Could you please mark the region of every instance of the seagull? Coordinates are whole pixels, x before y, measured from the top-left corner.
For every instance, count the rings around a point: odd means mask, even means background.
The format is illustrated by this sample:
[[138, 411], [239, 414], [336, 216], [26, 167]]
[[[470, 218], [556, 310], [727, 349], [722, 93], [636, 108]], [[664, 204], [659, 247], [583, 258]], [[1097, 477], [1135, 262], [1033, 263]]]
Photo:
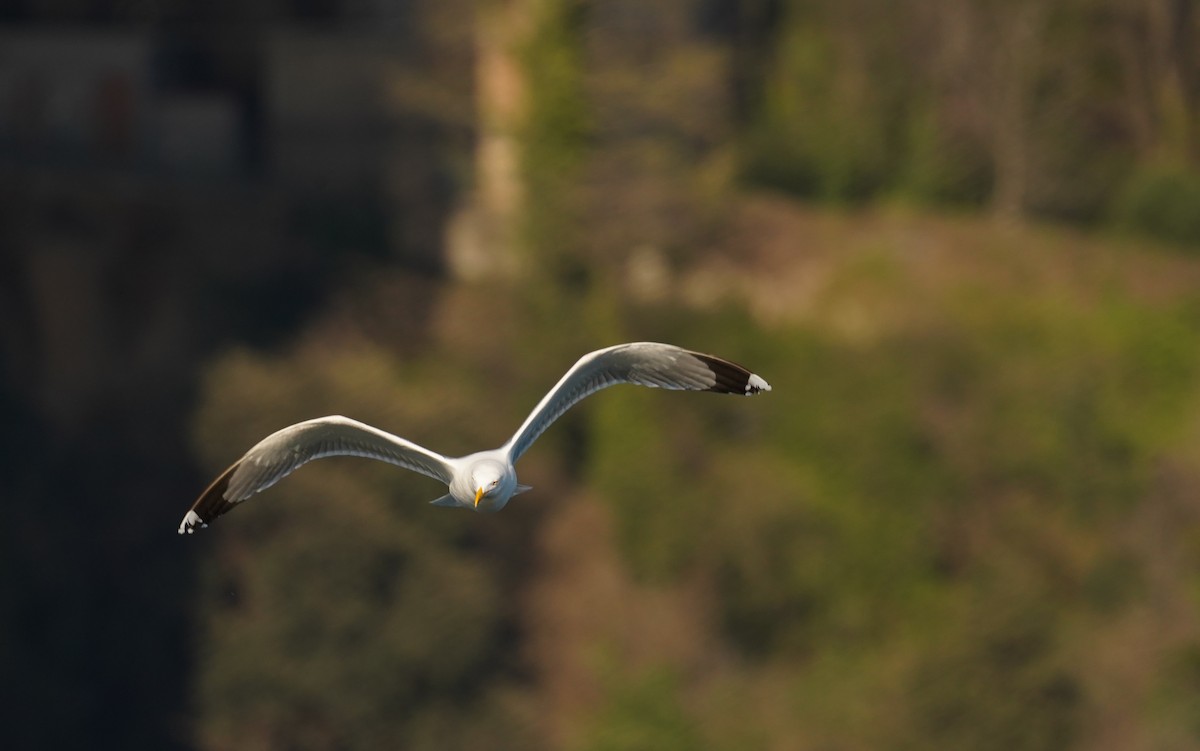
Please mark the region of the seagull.
[[499, 512], [512, 497], [531, 488], [518, 483], [514, 465], [544, 431], [575, 403], [600, 390], [621, 383], [676, 390], [705, 391], [749, 396], [772, 388], [763, 378], [728, 360], [662, 343], [640, 342], [614, 345], [582, 356], [541, 400], [511, 438], [501, 447], [460, 457], [447, 457], [380, 429], [343, 416], [327, 416], [294, 424], [267, 436], [214, 480], [193, 504], [178, 528], [179, 534], [192, 533], [310, 461], [331, 456], [357, 456], [388, 462], [446, 483], [449, 493], [430, 502], [435, 506], [466, 508], [481, 512]]

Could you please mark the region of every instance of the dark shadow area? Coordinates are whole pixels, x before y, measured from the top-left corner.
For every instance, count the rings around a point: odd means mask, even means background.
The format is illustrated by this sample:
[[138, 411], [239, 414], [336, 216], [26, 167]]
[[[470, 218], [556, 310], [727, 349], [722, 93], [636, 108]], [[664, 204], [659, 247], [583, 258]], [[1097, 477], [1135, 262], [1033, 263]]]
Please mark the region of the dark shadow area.
[[[185, 748], [192, 637], [188, 606], [203, 545], [180, 545], [174, 526], [204, 479], [193, 463], [188, 424], [206, 357], [241, 342], [268, 349], [288, 341], [348, 277], [385, 265], [411, 268], [435, 283], [441, 272], [441, 234], [457, 190], [450, 165], [472, 142], [468, 126], [412, 110], [389, 90], [389, 77], [437, 47], [437, 63], [421, 68], [469, 103], [469, 61], [454, 40], [425, 38], [404, 19], [422, 11], [422, 2], [401, 3], [377, 18], [351, 14], [352, 3], [304, 1], [239, 7], [231, 3], [78, 3], [70, 5], [17, 0], [0, 13], [0, 459], [0, 672], [5, 676], [0, 715], [8, 748]], [[406, 311], [419, 319], [422, 295]]]

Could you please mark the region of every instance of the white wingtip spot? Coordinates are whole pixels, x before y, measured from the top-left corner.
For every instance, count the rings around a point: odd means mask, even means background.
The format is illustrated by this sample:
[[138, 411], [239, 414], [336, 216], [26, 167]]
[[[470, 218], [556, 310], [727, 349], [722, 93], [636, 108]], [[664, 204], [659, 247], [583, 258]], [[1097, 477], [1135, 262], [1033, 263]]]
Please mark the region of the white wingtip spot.
[[753, 394], [762, 391], [772, 391], [771, 387], [766, 381], [756, 374], [751, 374], [747, 382], [745, 389], [747, 394]]
[[206, 528], [207, 524], [203, 523], [198, 514], [194, 511], [189, 511], [185, 516], [178, 530], [178, 534], [183, 534], [185, 533], [192, 534], [196, 527]]

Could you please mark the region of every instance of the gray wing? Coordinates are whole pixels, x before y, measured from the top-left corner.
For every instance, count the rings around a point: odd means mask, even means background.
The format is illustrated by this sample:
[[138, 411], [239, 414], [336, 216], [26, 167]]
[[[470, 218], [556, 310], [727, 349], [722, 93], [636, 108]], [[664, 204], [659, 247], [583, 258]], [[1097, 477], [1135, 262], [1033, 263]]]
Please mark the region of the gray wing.
[[184, 518], [178, 531], [192, 533], [197, 526], [203, 526], [254, 494], [267, 488], [309, 461], [330, 456], [356, 456], [380, 460], [412, 470], [449, 484], [455, 471], [450, 459], [394, 435], [357, 421], [339, 416], [329, 416], [306, 421], [282, 429], [262, 440], [214, 481], [195, 502]]
[[552, 423], [572, 406], [587, 396], [609, 386], [625, 383], [676, 390], [701, 390], [742, 395], [750, 395], [771, 389], [770, 385], [759, 376], [739, 365], [715, 356], [694, 352], [667, 344], [641, 342], [616, 345], [590, 353], [582, 357], [544, 397], [505, 446], [511, 461], [515, 462]]

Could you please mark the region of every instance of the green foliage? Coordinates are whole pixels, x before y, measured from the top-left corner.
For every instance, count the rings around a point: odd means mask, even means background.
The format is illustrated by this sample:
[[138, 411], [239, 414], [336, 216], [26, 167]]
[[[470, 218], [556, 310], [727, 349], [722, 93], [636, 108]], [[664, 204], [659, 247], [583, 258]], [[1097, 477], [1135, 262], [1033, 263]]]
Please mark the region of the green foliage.
[[[299, 749], [472, 748], [485, 736], [490, 747], [529, 747], [531, 742], [510, 713], [498, 711], [506, 680], [503, 641], [507, 615], [503, 571], [474, 538], [479, 517], [436, 510], [424, 503], [444, 492], [437, 484], [379, 464], [350, 459], [313, 464], [219, 522], [221, 533], [203, 590], [201, 663], [195, 695], [204, 745]], [[346, 412], [418, 437], [423, 431], [432, 445], [457, 442], [445, 426], [455, 408], [452, 399], [400, 401], [396, 398], [402, 381], [415, 393], [429, 393], [436, 385], [471, 393], [471, 384], [446, 379], [454, 365], [431, 358], [429, 379], [365, 342], [336, 345], [334, 358], [324, 354], [332, 342], [318, 338], [285, 357], [270, 358], [235, 352], [215, 364], [209, 376], [208, 397], [197, 419], [198, 440], [207, 455], [249, 445], [280, 425], [316, 414]], [[495, 429], [487, 415], [474, 421]], [[213, 456], [214, 469], [230, 458]]]
[[[744, 181], [833, 204], [891, 201], [956, 206], [981, 206], [1009, 201], [1018, 213], [1084, 224], [1101, 223], [1115, 204], [1118, 222], [1174, 242], [1196, 245], [1197, 194], [1194, 167], [1198, 112], [1186, 78], [1170, 71], [1194, 68], [1185, 51], [1162, 52], [1173, 47], [1172, 25], [1153, 22], [1152, 5], [1084, 1], [1052, 4], [979, 2], [925, 3], [915, 7], [875, 0], [806, 0], [770, 4], [778, 16], [743, 43], [750, 65], [737, 70], [747, 87], [739, 145]], [[1175, 160], [1168, 170], [1160, 165], [1164, 154]], [[1129, 27], [1148, 30], [1135, 38], [1128, 36]], [[1181, 28], [1189, 26], [1186, 13], [1178, 19]]]
[[1151, 710], [1158, 721], [1174, 730], [1169, 742], [1162, 745], [1168, 749], [1184, 749], [1193, 747], [1200, 739], [1200, 645], [1193, 641], [1179, 648], [1168, 651], [1164, 656], [1159, 675], [1159, 681], [1151, 698]]
[[778, 59], [765, 86], [762, 112], [748, 135], [744, 168], [750, 181], [780, 188], [800, 195], [833, 201], [862, 200], [877, 191], [888, 167], [887, 120], [878, 109], [884, 104], [868, 96], [851, 77], [840, 75], [844, 61], [822, 29], [795, 25], [787, 28], [777, 48]]
[[1178, 165], [1151, 164], [1135, 171], [1118, 197], [1113, 212], [1119, 224], [1164, 240], [1193, 248], [1200, 248], [1200, 172]]
[[891, 6], [876, 3], [859, 13], [827, 3], [805, 4], [788, 4], [755, 100], [756, 106], [747, 121], [742, 146], [743, 178], [752, 183], [831, 203], [856, 203], [888, 197], [931, 203], [980, 205], [990, 193], [992, 170], [984, 143], [960, 127], [947, 127], [946, 103], [925, 69], [921, 56], [905, 46], [908, 18]]
[[1080, 711], [1084, 700], [1079, 679], [1061, 663], [1061, 648], [1053, 642], [1061, 629], [1053, 622], [1053, 601], [1043, 601], [1033, 608], [1013, 606], [1011, 597], [984, 603], [978, 612], [970, 615], [970, 626], [958, 635], [962, 642], [940, 645], [913, 670], [911, 688], [914, 736], [909, 743], [896, 744], [903, 749], [953, 748], [983, 751], [1053, 751], [1072, 747], [1081, 733]]
[[896, 174], [888, 180], [892, 197], [926, 205], [959, 206], [983, 206], [990, 194], [992, 179], [991, 167], [980, 142], [949, 131], [939, 123], [939, 114], [928, 98], [919, 96], [907, 103], [902, 134], [897, 144]]
[[533, 30], [520, 54], [527, 93], [527, 109], [521, 136], [521, 169], [526, 198], [524, 217], [526, 242], [539, 267], [545, 267], [543, 280], [573, 290], [586, 289], [589, 270], [578, 262], [573, 229], [579, 220], [578, 194], [570, 188], [577, 178], [590, 130], [587, 103], [584, 93], [582, 40], [584, 5], [576, 0], [547, 0], [539, 4]]
[[588, 458], [586, 478], [600, 490], [617, 511], [619, 530], [626, 554], [638, 573], [648, 580], [668, 580], [679, 574], [691, 557], [693, 544], [689, 540], [703, 527], [707, 505], [694, 492], [698, 478], [691, 476], [676, 450], [672, 450], [679, 432], [673, 413], [661, 409], [654, 395], [626, 388], [607, 394], [593, 406], [588, 442], [593, 447]]
[[583, 94], [583, 66], [581, 40], [584, 6], [576, 0], [549, 0], [538, 4], [538, 16], [534, 21], [535, 28], [521, 54], [531, 90], [523, 138], [525, 142], [528, 168], [539, 177], [574, 166], [588, 135], [588, 120]]
[[[738, 311], [656, 313], [654, 338], [697, 343], [751, 364], [775, 385], [761, 410], [733, 399], [665, 398], [639, 391], [607, 394], [592, 406], [589, 486], [601, 491], [615, 514], [627, 562], [640, 577], [663, 587], [703, 571], [716, 590], [716, 616], [725, 641], [753, 665], [804, 665], [794, 675], [797, 722], [832, 748], [1064, 749], [1078, 744], [1089, 708], [1085, 672], [1073, 643], [1081, 623], [1098, 623], [1138, 606], [1147, 590], [1143, 559], [1110, 547], [1110, 534], [1143, 504], [1164, 451], [1180, 439], [1195, 392], [1200, 331], [1189, 304], [1151, 306], [1112, 292], [1098, 304], [996, 287], [908, 298], [907, 307], [932, 314], [869, 339], [843, 338], [824, 322], [765, 332]], [[842, 262], [847, 271], [827, 302], [830, 307], [912, 293], [903, 272], [885, 265]], [[884, 706], [858, 711], [837, 703], [867, 693]]]
[[[593, 334], [673, 341], [745, 362], [772, 382], [775, 391], [752, 400], [617, 386], [574, 409], [522, 465], [579, 482], [612, 518], [618, 550], [599, 537], [578, 546], [578, 569], [545, 571], [535, 541], [548, 530], [528, 510], [569, 513], [543, 485], [494, 518], [432, 509], [422, 503], [443, 491], [409, 473], [355, 460], [318, 462], [222, 520], [202, 595], [196, 707], [201, 745], [313, 748], [530, 748], [563, 736], [582, 749], [743, 747], [795, 740], [802, 747], [903, 751], [931, 747], [1031, 751], [1082, 746], [1098, 715], [1115, 708], [1097, 689], [1132, 676], [1143, 691], [1126, 709], [1132, 722], [1161, 722], [1145, 738], [1192, 737], [1196, 717], [1184, 638], [1143, 660], [1118, 660], [1117, 679], [1099, 672], [1095, 657], [1141, 642], [1120, 629], [1194, 611], [1186, 570], [1200, 548], [1184, 534], [1189, 472], [1200, 363], [1200, 308], [1193, 297], [1150, 295], [1120, 272], [1188, 258], [1103, 256], [1117, 269], [1109, 275], [1056, 277], [1030, 260], [1060, 248], [1038, 235], [1019, 236], [1042, 246], [1017, 256], [1007, 234], [987, 235], [1004, 253], [974, 259], [954, 284], [930, 284], [923, 266], [886, 245], [840, 247], [803, 317], [766, 327], [743, 307], [638, 306], [599, 283], [581, 300], [549, 295], [541, 304], [555, 316], [534, 334], [485, 325], [404, 361], [377, 345], [318, 329], [277, 355], [230, 352], [210, 368], [196, 440], [214, 471], [228, 463], [231, 445], [244, 446], [292, 420], [335, 411], [362, 418], [449, 452], [500, 440]], [[582, 698], [568, 729], [548, 732], [541, 682]], [[616, 643], [632, 664], [560, 668], [554, 656]], [[640, 629], [670, 608], [690, 647], [666, 651]], [[591, 579], [616, 611], [589, 618]], [[475, 289], [452, 289], [450, 302], [477, 297]], [[517, 397], [487, 403], [500, 386]], [[467, 320], [496, 315], [483, 304]]]
[[585, 732], [579, 751], [632, 751], [636, 749], [661, 749], [665, 751], [700, 751], [706, 747], [693, 719], [686, 713], [679, 700], [682, 682], [667, 669], [657, 669], [644, 672], [609, 686], [604, 706], [592, 722], [592, 728]]
[[1072, 310], [1052, 301], [1020, 303], [976, 300], [984, 310], [966, 315], [981, 315], [977, 328], [957, 340], [967, 350], [955, 358], [975, 358], [970, 380], [953, 385], [958, 392], [949, 399], [938, 399], [938, 407], [952, 411], [969, 404], [972, 415], [957, 419], [954, 439], [945, 448], [979, 450], [987, 459], [987, 466], [972, 467], [971, 478], [977, 487], [1024, 493], [1055, 500], [1085, 517], [1127, 507], [1135, 501], [1147, 478], [1148, 462], [1169, 435], [1180, 403], [1189, 393], [1196, 365], [1191, 324], [1177, 312], [1164, 313], [1113, 303], [1096, 312]]

